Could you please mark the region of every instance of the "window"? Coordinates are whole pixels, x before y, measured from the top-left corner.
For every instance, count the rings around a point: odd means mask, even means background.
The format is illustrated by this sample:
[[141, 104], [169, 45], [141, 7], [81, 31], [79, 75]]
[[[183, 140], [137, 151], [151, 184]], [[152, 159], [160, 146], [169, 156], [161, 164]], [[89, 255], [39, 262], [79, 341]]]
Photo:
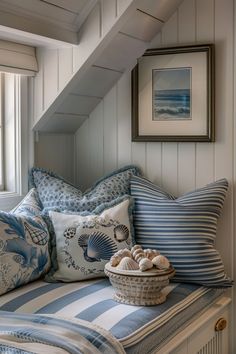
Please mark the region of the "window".
[[0, 210], [10, 210], [21, 200], [23, 195], [27, 192], [28, 186], [28, 168], [29, 164], [28, 159], [29, 153], [29, 138], [28, 115], [28, 77], [10, 73], [0, 73], [0, 110], [1, 114], [0, 121]]
[[36, 55], [36, 49], [31, 46], [0, 40], [0, 48], [1, 52], [0, 65], [0, 93], [0, 210], [11, 210], [22, 198], [28, 189], [28, 172], [29, 164], [29, 159], [33, 160], [33, 133], [29, 131], [28, 112], [32, 107], [28, 107], [29, 103], [33, 101], [27, 97], [33, 94], [33, 90], [28, 90], [29, 85], [32, 85], [32, 78], [38, 70]]

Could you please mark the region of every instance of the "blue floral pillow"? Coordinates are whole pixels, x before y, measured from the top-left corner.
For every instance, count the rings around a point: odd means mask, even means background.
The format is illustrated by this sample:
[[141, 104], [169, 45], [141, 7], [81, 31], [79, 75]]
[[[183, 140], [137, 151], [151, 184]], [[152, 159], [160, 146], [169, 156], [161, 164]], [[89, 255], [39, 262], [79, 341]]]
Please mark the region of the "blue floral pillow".
[[22, 214], [17, 214], [0, 212], [0, 295], [20, 286], [36, 279], [48, 271], [50, 264], [50, 259], [48, 250], [49, 234], [46, 225], [40, 216], [27, 217]]
[[24, 198], [15, 208], [11, 210], [12, 213], [17, 214], [21, 214], [27, 216], [38, 216], [41, 214], [42, 210], [42, 205], [38, 197], [38, 194], [36, 188], [32, 188]]
[[126, 166], [101, 179], [94, 184], [91, 189], [90, 189], [83, 194], [80, 190], [67, 182], [62, 178], [52, 173], [39, 168], [33, 168], [31, 171], [30, 176], [33, 186], [37, 188], [38, 194], [43, 207], [49, 210], [55, 208], [60, 211], [67, 210], [77, 212], [92, 211], [101, 204], [106, 203], [126, 194], [130, 194], [129, 182], [131, 177], [135, 175], [139, 175], [139, 169], [135, 166]]

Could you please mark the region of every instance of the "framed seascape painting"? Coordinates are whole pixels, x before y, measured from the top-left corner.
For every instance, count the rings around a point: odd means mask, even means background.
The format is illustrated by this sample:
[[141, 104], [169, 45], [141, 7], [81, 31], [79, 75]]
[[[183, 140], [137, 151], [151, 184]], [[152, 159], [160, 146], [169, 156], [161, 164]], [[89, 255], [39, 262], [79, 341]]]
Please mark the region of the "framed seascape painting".
[[187, 141], [210, 142], [214, 141], [214, 48], [212, 44], [207, 45], [201, 45], [172, 48], [154, 49], [147, 50], [143, 56], [138, 59], [138, 63], [132, 72], [132, 141]]

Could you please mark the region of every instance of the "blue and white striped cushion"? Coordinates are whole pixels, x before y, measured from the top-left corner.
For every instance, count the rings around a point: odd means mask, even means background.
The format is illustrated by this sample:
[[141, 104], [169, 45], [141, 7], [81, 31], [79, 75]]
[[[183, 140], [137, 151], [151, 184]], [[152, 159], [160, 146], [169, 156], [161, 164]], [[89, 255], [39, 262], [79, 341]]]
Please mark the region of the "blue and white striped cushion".
[[159, 250], [163, 255], [167, 256], [176, 270], [176, 275], [174, 279], [179, 282], [185, 282], [196, 283], [208, 286], [224, 287], [231, 286], [232, 282], [225, 274], [222, 260], [220, 254], [214, 247], [217, 225], [217, 221], [221, 212], [228, 187], [228, 183], [226, 179], [221, 179], [195, 191], [186, 194], [178, 198], [165, 192], [161, 188], [144, 178], [135, 176], [131, 178], [131, 194], [135, 200], [134, 217], [135, 236], [136, 242], [146, 248], [154, 248]]

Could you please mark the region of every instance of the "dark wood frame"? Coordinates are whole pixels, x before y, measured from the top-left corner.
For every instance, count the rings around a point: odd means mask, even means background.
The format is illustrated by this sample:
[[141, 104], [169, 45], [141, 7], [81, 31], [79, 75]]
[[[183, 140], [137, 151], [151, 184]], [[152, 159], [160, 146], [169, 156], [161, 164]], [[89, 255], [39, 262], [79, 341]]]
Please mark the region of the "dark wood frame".
[[207, 79], [207, 123], [207, 131], [206, 135], [145, 135], [139, 135], [139, 107], [138, 102], [139, 86], [138, 67], [138, 63], [132, 71], [131, 77], [132, 79], [132, 141], [141, 141], [143, 142], [152, 141], [197, 142], [213, 142], [215, 137], [214, 134], [215, 129], [214, 124], [214, 44], [205, 44], [203, 45], [199, 45], [179, 47], [174, 47], [159, 49], [150, 49], [145, 52], [143, 56], [153, 56], [171, 54], [185, 53], [198, 52], [206, 52], [207, 56]]

